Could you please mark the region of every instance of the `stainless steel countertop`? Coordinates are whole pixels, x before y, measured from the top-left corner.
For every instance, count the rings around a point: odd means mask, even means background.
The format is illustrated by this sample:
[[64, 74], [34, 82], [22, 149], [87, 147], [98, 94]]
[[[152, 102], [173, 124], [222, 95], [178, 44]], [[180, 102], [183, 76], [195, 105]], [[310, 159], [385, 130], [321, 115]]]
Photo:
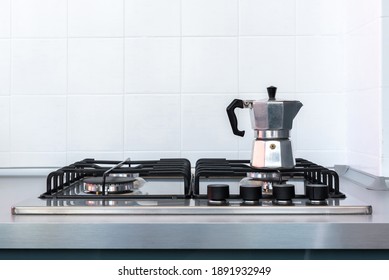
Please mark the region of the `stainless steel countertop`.
[[18, 177], [0, 177], [0, 248], [94, 248], [105, 249], [115, 248], [136, 249], [140, 248], [161, 249], [185, 248], [190, 249], [352, 249], [389, 249], [389, 191], [380, 191], [368, 190], [341, 177], [341, 191], [373, 206], [373, 215], [325, 215], [319, 216], [297, 215], [290, 216], [282, 215], [264, 215], [260, 216], [240, 215], [225, 216], [221, 215], [204, 215], [200, 216], [184, 215], [159, 216], [147, 215], [100, 215], [40, 215], [16, 216], [11, 214], [12, 205], [24, 200], [36, 197], [45, 190], [45, 177]]

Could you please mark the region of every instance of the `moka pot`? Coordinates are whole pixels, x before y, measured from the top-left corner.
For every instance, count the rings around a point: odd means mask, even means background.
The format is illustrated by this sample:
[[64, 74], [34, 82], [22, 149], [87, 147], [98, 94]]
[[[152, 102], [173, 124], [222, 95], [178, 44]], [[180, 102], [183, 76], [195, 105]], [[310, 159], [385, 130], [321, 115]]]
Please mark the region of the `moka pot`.
[[251, 160], [251, 166], [255, 168], [291, 168], [295, 166], [295, 162], [292, 150], [292, 145], [290, 139], [290, 131], [292, 128], [293, 120], [303, 105], [300, 101], [276, 100], [275, 96], [277, 88], [272, 86], [267, 88], [268, 94], [268, 99], [262, 100], [246, 100], [234, 99], [227, 108], [227, 112], [232, 129], [234, 134], [243, 137], [245, 132], [238, 129], [238, 123], [235, 111], [236, 108], [249, 108], [251, 115], [251, 124], [254, 131], [254, 137]]

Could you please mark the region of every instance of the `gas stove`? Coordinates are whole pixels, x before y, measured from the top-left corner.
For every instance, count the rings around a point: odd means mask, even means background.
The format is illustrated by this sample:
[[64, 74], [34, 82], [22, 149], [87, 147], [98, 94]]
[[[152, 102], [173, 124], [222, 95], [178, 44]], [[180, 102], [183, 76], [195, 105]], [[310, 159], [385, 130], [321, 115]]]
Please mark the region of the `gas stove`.
[[46, 191], [38, 197], [13, 206], [12, 211], [13, 215], [34, 214], [111, 214], [134, 215], [141, 214], [162, 215], [337, 215], [371, 215], [372, 207], [348, 196], [340, 190], [338, 173], [332, 170], [303, 159], [296, 159], [296, 165], [292, 168], [252, 168], [249, 160], [230, 160], [219, 158], [206, 158], [198, 160], [193, 169], [188, 159], [177, 158], [177, 159], [111, 161], [107, 160], [84, 159], [50, 173], [47, 177]]

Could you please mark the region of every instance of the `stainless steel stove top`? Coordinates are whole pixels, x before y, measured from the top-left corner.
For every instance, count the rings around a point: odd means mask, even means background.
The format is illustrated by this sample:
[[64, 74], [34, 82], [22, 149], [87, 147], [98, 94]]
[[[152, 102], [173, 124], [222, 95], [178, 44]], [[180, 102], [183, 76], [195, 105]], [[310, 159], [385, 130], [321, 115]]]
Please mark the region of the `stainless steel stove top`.
[[[334, 187], [328, 198], [322, 200], [317, 205], [305, 196], [307, 180], [295, 175], [288, 175], [288, 184], [294, 186], [295, 196], [285, 204], [279, 204], [272, 193], [271, 184], [269, 189], [263, 188], [261, 198], [254, 201], [248, 201], [243, 199], [240, 194], [240, 187], [242, 183], [242, 176], [237, 176], [205, 173], [197, 178], [195, 174], [190, 173], [190, 185], [188, 194], [188, 178], [184, 176], [177, 176], [168, 172], [166, 176], [159, 177], [154, 174], [150, 176], [142, 176], [142, 170], [129, 180], [138, 186], [125, 193], [108, 192], [104, 194], [90, 192], [90, 176], [75, 179], [72, 183], [59, 187], [57, 181], [63, 174], [58, 177], [49, 177], [48, 191], [40, 196], [14, 205], [11, 212], [16, 215], [96, 215], [368, 215], [372, 213], [372, 207], [340, 192], [336, 192]], [[207, 196], [207, 187], [213, 184], [221, 184], [229, 186], [229, 198], [217, 201], [210, 201]], [[54, 184], [58, 187], [51, 193], [47, 192], [52, 189]], [[109, 185], [105, 186], [109, 189]]]

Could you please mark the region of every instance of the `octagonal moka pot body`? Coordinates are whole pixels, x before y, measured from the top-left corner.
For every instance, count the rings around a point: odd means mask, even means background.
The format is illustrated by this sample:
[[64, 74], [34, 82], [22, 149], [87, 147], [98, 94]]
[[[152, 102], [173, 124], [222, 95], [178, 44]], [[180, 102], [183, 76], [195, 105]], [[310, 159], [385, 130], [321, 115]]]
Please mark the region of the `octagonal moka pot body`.
[[227, 112], [232, 129], [234, 134], [243, 137], [245, 132], [238, 129], [238, 123], [235, 111], [236, 108], [249, 108], [251, 116], [251, 124], [254, 131], [254, 137], [251, 161], [251, 166], [255, 168], [291, 168], [295, 166], [295, 161], [293, 156], [292, 147], [290, 139], [290, 132], [295, 117], [303, 105], [300, 101], [278, 100], [275, 97], [277, 88], [272, 86], [267, 88], [268, 94], [268, 99], [260, 100], [246, 100], [234, 99], [227, 108]]

